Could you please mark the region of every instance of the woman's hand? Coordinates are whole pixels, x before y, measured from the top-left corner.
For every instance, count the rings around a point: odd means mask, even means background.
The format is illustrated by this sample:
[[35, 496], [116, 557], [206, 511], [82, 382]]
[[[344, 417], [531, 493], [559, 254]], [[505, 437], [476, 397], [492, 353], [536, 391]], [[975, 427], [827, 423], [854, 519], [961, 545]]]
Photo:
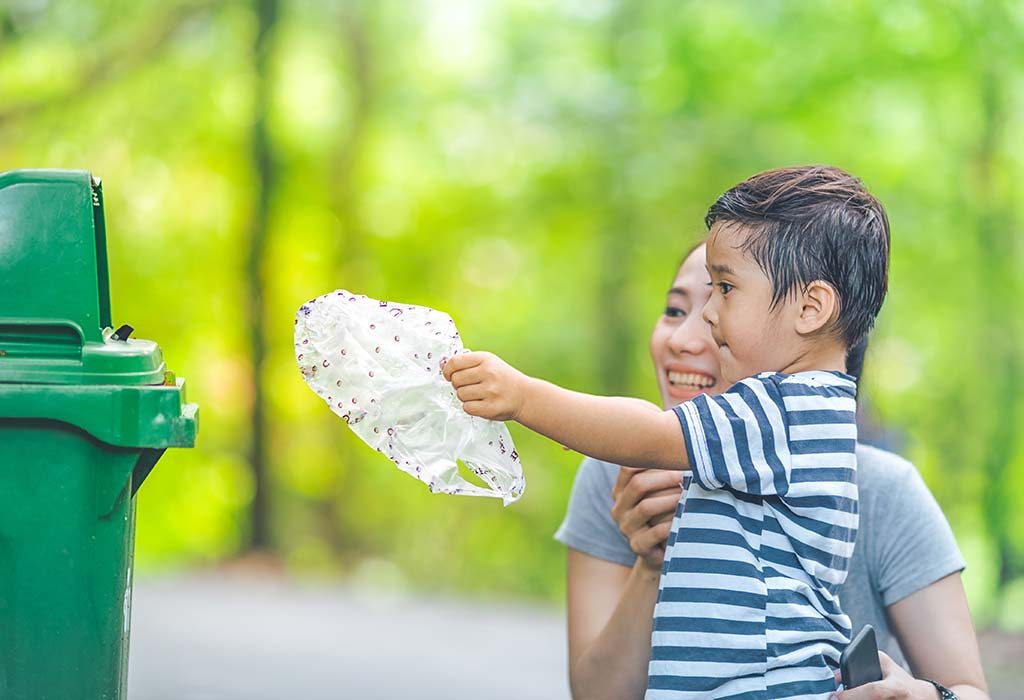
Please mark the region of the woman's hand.
[[637, 469], [622, 467], [612, 491], [614, 502], [611, 513], [634, 553], [639, 557], [647, 568], [660, 572], [665, 553], [665, 548], [673, 517], [681, 496], [681, 472], [660, 470]]
[[[883, 652], [879, 652], [879, 658], [882, 674], [882, 680], [839, 692], [832, 696], [838, 700], [936, 700], [938, 694], [934, 686], [927, 682], [915, 678]], [[836, 672], [837, 681], [841, 681], [841, 674]]]

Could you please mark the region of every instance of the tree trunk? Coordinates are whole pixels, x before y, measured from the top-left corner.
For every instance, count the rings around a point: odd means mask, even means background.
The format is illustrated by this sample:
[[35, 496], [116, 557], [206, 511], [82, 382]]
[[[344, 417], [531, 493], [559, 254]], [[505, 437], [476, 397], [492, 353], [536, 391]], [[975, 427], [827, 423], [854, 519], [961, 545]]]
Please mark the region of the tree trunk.
[[[1010, 581], [1024, 573], [1011, 536], [1011, 516], [1016, 507], [1006, 485], [1010, 467], [1018, 449], [1017, 435], [1021, 384], [1021, 362], [1019, 354], [1020, 328], [1015, 308], [1019, 295], [1015, 271], [1018, 267], [1011, 207], [997, 196], [994, 174], [997, 152], [1002, 141], [1007, 117], [1006, 108], [1005, 82], [999, 72], [1000, 57], [989, 55], [984, 65], [980, 83], [983, 121], [976, 158], [977, 182], [979, 195], [977, 235], [980, 272], [983, 276], [980, 305], [982, 324], [979, 342], [988, 356], [987, 363], [995, 382], [989, 385], [987, 400], [992, 407], [992, 423], [987, 433], [982, 469], [985, 479], [983, 498], [983, 518], [999, 558], [997, 585], [1000, 593]], [[990, 26], [997, 32], [998, 23], [993, 16]]]
[[[629, 181], [625, 173], [632, 153], [629, 135], [635, 113], [632, 100], [623, 100], [618, 107], [602, 117], [600, 142], [604, 143], [604, 188], [606, 192], [605, 216], [597, 233], [598, 239], [599, 288], [598, 293], [600, 316], [597, 345], [598, 367], [602, 391], [616, 395], [628, 394], [629, 364], [635, 339], [631, 319], [636, 312], [628, 295], [628, 281], [634, 256], [634, 213]], [[615, 76], [621, 72], [618, 42], [637, 22], [637, 8], [626, 2], [610, 17], [605, 38], [605, 51], [610, 73]], [[629, 83], [618, 78], [615, 83], [621, 87]]]
[[271, 86], [269, 62], [274, 29], [278, 13], [278, 0], [254, 0], [258, 25], [254, 48], [255, 86], [254, 114], [251, 136], [251, 154], [256, 177], [250, 218], [249, 247], [246, 270], [249, 312], [253, 399], [249, 457], [254, 483], [248, 544], [250, 551], [271, 549], [269, 481], [267, 437], [267, 410], [263, 379], [266, 357], [265, 327], [266, 323], [262, 275], [266, 252], [270, 211], [277, 179], [276, 167], [268, 134], [267, 117]]
[[[367, 4], [360, 2], [344, 3], [340, 18], [340, 41], [346, 61], [350, 106], [350, 120], [331, 154], [329, 205], [337, 220], [334, 234], [331, 272], [345, 281], [346, 289], [359, 289], [366, 278], [367, 258], [362, 240], [364, 228], [361, 218], [361, 189], [358, 184], [357, 170], [364, 150], [366, 128], [370, 120], [374, 99], [373, 56]], [[343, 514], [352, 510], [347, 501], [347, 485], [351, 477], [352, 441], [338, 432], [336, 422], [332, 420], [329, 428], [335, 453], [338, 457], [336, 480], [315, 506], [322, 534], [336, 555], [350, 552], [359, 547], [343, 525]]]

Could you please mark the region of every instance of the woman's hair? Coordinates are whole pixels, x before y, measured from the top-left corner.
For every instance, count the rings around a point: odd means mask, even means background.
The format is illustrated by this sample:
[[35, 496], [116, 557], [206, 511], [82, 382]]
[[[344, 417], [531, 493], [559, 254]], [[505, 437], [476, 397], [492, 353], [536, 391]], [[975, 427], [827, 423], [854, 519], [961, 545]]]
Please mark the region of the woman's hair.
[[674, 270], [674, 275], [676, 275], [685, 263], [688, 258], [699, 248], [707, 242], [707, 237], [701, 237], [689, 247], [680, 259]]
[[868, 336], [864, 336], [862, 339], [847, 349], [846, 358], [846, 373], [854, 377], [859, 382], [862, 376], [866, 352], [868, 345]]

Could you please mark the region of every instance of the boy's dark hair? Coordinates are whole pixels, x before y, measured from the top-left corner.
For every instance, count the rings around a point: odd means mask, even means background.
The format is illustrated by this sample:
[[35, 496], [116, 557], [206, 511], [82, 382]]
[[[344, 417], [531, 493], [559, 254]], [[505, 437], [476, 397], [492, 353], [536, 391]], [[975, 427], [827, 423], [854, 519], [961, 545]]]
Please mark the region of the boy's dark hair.
[[741, 224], [748, 232], [742, 247], [760, 266], [772, 283], [774, 307], [795, 289], [802, 289], [815, 280], [827, 282], [836, 290], [840, 304], [835, 330], [849, 349], [855, 348], [871, 329], [887, 292], [890, 235], [888, 219], [881, 203], [869, 193], [859, 179], [838, 168], [826, 166], [801, 166], [767, 171], [753, 176], [722, 194], [708, 210], [705, 221], [709, 230], [715, 222]]

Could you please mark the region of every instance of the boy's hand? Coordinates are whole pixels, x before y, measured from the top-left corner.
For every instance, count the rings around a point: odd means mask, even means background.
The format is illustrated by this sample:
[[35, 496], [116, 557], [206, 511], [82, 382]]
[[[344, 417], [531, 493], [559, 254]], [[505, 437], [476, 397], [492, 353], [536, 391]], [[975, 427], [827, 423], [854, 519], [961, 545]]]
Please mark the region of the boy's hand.
[[515, 420], [521, 411], [528, 377], [512, 367], [496, 356], [487, 352], [469, 352], [449, 358], [443, 366], [443, 377], [451, 382], [467, 414], [497, 421]]

